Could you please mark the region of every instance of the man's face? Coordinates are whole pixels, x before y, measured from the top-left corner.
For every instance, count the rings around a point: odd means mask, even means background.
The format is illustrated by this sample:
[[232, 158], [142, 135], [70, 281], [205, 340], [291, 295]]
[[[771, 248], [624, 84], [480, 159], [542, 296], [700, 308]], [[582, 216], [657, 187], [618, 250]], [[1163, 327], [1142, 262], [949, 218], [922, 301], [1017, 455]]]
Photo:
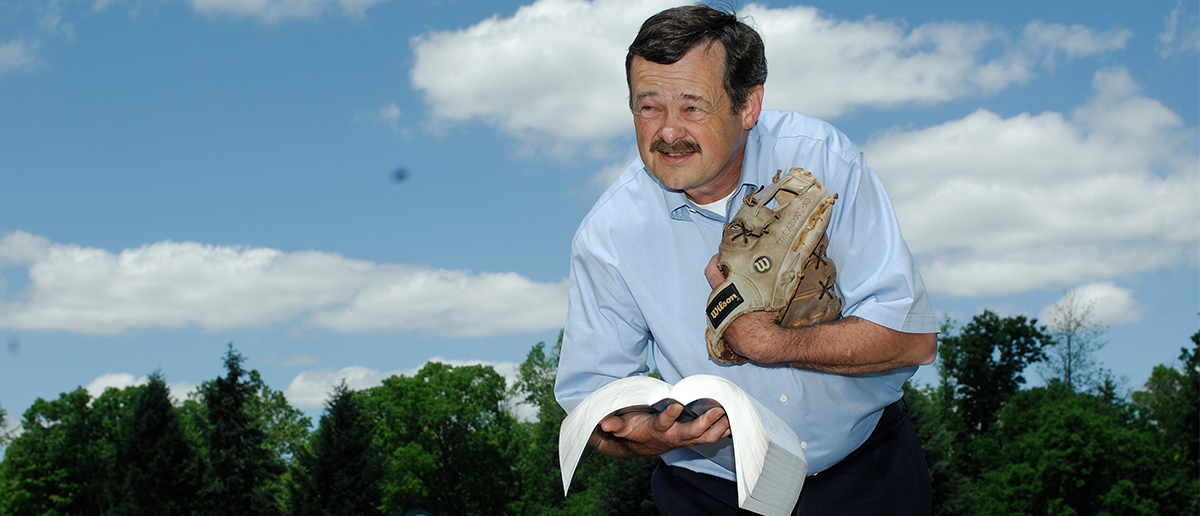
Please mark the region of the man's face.
[[674, 64], [662, 65], [635, 55], [631, 63], [631, 96], [639, 152], [649, 171], [667, 188], [684, 191], [695, 203], [708, 204], [729, 194], [740, 182], [741, 166], [747, 133], [757, 119], [761, 107], [762, 87], [758, 86], [751, 93], [745, 107], [738, 113], [731, 112], [731, 101], [724, 88], [723, 81], [725, 51], [723, 45], [718, 43], [699, 45]]

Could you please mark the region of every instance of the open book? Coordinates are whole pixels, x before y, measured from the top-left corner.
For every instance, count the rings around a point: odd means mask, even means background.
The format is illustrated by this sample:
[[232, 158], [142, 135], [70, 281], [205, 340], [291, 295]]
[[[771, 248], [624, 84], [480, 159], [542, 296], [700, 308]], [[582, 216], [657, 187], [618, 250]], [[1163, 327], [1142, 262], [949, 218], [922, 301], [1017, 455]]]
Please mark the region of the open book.
[[706, 410], [716, 406], [723, 407], [727, 415], [731, 431], [739, 507], [768, 516], [791, 514], [799, 496], [807, 471], [807, 465], [798, 437], [780, 418], [729, 380], [711, 375], [696, 375], [685, 378], [673, 386], [658, 379], [646, 376], [634, 376], [615, 381], [595, 391], [567, 416], [560, 427], [559, 452], [565, 495], [583, 451], [596, 425], [610, 414], [637, 411], [656, 413], [676, 401], [687, 407], [681, 420], [697, 417]]

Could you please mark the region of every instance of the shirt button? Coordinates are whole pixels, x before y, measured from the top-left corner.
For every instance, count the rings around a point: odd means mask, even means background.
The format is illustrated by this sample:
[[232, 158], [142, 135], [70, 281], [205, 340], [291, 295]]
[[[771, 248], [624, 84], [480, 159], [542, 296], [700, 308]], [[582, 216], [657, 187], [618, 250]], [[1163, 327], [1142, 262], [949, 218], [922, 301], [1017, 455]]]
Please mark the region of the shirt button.
[[800, 446], [802, 450], [807, 448], [807, 442], [801, 442]]
[[787, 396], [785, 395], [781, 395], [780, 397], [780, 401], [786, 403], [787, 401]]

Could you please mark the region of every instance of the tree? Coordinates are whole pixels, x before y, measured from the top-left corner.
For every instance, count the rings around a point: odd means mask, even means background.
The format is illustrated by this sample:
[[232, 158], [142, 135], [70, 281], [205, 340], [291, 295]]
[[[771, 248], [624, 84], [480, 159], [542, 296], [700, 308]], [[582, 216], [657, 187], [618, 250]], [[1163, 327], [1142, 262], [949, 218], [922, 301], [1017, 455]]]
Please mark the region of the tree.
[[303, 412], [290, 405], [282, 391], [274, 390], [265, 384], [257, 370], [249, 370], [248, 377], [254, 395], [249, 398], [246, 409], [254, 426], [262, 430], [265, 435], [263, 444], [269, 451], [269, 455], [280, 461], [279, 466], [284, 473], [271, 479], [260, 489], [273, 494], [276, 507], [286, 507], [290, 504], [287, 499], [289, 492], [287, 486], [291, 484], [290, 476], [292, 471], [288, 466], [299, 451], [303, 449], [309, 438], [311, 421]]
[[951, 398], [948, 404], [953, 406], [958, 419], [964, 425], [962, 431], [969, 435], [985, 432], [995, 419], [995, 414], [1003, 405], [1025, 382], [1023, 372], [1027, 365], [1044, 359], [1043, 349], [1052, 343], [1051, 337], [1038, 327], [1036, 319], [1028, 320], [1023, 316], [1001, 318], [991, 311], [986, 310], [978, 315], [955, 335], [941, 337], [939, 348], [939, 370], [943, 384], [943, 395]]
[[192, 507], [196, 506], [200, 475], [198, 457], [192, 443], [185, 434], [180, 416], [172, 404], [169, 390], [160, 372], [150, 374], [148, 384], [139, 388], [132, 404], [130, 417], [122, 421], [115, 445], [115, 457], [112, 478], [113, 515], [190, 515]]
[[561, 331], [556, 344], [547, 351], [544, 341], [534, 345], [519, 368], [519, 377], [512, 387], [510, 395], [537, 406], [537, 420], [517, 425], [522, 437], [515, 440], [519, 447], [516, 463], [519, 497], [511, 506], [510, 513], [547, 516], [587, 514], [600, 515], [658, 515], [650, 490], [650, 473], [660, 460], [656, 457], [629, 459], [614, 459], [601, 455], [590, 457], [579, 465], [574, 476], [569, 496], [563, 497], [561, 470], [558, 461], [557, 440], [562, 421], [567, 415], [554, 397], [554, 387], [562, 339]]
[[380, 484], [383, 475], [382, 458], [374, 445], [372, 423], [361, 413], [361, 403], [343, 382], [333, 391], [317, 431], [312, 435], [311, 450], [304, 448], [299, 449], [293, 462], [293, 482], [290, 486], [292, 512], [293, 516], [346, 516], [383, 514], [380, 510], [383, 499]]
[[1043, 369], [1053, 378], [1059, 378], [1068, 387], [1078, 391], [1084, 386], [1103, 387], [1104, 378], [1093, 354], [1107, 343], [1103, 336], [1108, 329], [1094, 319], [1095, 300], [1084, 299], [1076, 287], [1067, 291], [1061, 300], [1054, 305], [1051, 310], [1052, 315], [1049, 329], [1054, 343], [1047, 348], [1047, 358], [1042, 364]]
[[1048, 386], [1022, 391], [1013, 396], [998, 414], [999, 420], [979, 442], [986, 464], [977, 481], [973, 514], [1109, 514], [1182, 514], [1163, 502], [1163, 488], [1173, 485], [1172, 479], [1163, 475], [1164, 456], [1155, 437], [1124, 403], [1109, 403], [1100, 396], [1077, 392], [1055, 378]]
[[105, 483], [113, 455], [113, 430], [124, 415], [128, 393], [112, 388], [93, 400], [86, 390], [81, 387], [52, 401], [37, 399], [25, 413], [22, 423], [23, 433], [13, 440], [6, 450], [0, 513], [19, 515], [101, 515], [110, 508], [111, 503]]
[[383, 381], [382, 385], [363, 391], [364, 410], [375, 424], [375, 440], [385, 457], [386, 481], [383, 485], [385, 512], [399, 514], [420, 507], [435, 514], [505, 514], [514, 499], [515, 419], [505, 408], [505, 380], [489, 366], [453, 366], [430, 361], [413, 377], [394, 376]]
[[6, 415], [7, 417], [7, 412], [0, 405], [0, 447], [6, 446], [8, 442], [8, 435], [6, 430], [7, 426]]
[[224, 359], [227, 374], [202, 385], [200, 389], [203, 407], [204, 419], [201, 430], [206, 453], [205, 460], [206, 464], [200, 496], [207, 503], [204, 512], [215, 515], [234, 514], [243, 515], [278, 514], [274, 483], [285, 468], [267, 445], [267, 434], [247, 410], [256, 394], [255, 386], [242, 378], [247, 374], [242, 367], [244, 359], [230, 344]]
[[1141, 416], [1150, 423], [1165, 449], [1159, 452], [1169, 459], [1166, 468], [1174, 473], [1176, 480], [1172, 489], [1165, 489], [1163, 499], [1176, 501], [1178, 514], [1200, 512], [1200, 419], [1200, 330], [1191, 337], [1193, 345], [1191, 350], [1181, 347], [1181, 369], [1160, 365], [1155, 367], [1143, 390], [1132, 393], [1131, 397]]
[[903, 397], [908, 408], [911, 421], [921, 443], [929, 474], [932, 490], [932, 516], [963, 514], [970, 507], [971, 498], [970, 479], [960, 472], [958, 461], [961, 461], [961, 448], [956, 441], [957, 437], [952, 422], [950, 407], [945, 406], [938, 387], [913, 386], [908, 381], [903, 386]]

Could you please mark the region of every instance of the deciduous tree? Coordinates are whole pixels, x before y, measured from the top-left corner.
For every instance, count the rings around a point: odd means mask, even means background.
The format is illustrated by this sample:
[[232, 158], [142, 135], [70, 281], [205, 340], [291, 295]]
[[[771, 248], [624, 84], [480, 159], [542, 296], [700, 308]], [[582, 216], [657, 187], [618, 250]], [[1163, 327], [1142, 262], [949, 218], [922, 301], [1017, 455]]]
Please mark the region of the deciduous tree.
[[1095, 319], [1095, 300], [1085, 299], [1076, 287], [1067, 291], [1064, 295], [1051, 309], [1052, 318], [1048, 327], [1054, 342], [1046, 348], [1046, 359], [1041, 365], [1047, 377], [1060, 379], [1067, 387], [1078, 390], [1088, 387], [1102, 387], [1104, 380], [1101, 369], [1095, 358], [1095, 352], [1101, 349], [1107, 342], [1103, 337], [1108, 328]]
[[386, 512], [402, 514], [411, 509], [422, 508], [436, 514], [505, 514], [514, 498], [514, 467], [516, 447], [513, 443], [515, 419], [505, 407], [505, 380], [489, 366], [453, 366], [430, 361], [413, 377], [394, 376], [383, 381], [382, 385], [364, 391], [364, 409], [375, 424], [375, 438], [384, 455], [387, 480], [383, 486]]
[[1027, 366], [1044, 359], [1043, 349], [1052, 343], [1051, 336], [1038, 327], [1036, 319], [1028, 320], [1023, 316], [1001, 317], [986, 309], [982, 314], [977, 315], [956, 334], [941, 337], [939, 345], [939, 370], [943, 381], [944, 395], [952, 397], [951, 402], [966, 434], [971, 435], [986, 431], [995, 419], [996, 412], [1026, 382], [1023, 372]]
[[980, 440], [979, 450], [985, 450], [984, 467], [977, 482], [973, 514], [1139, 514], [1143, 515], [1178, 514], [1162, 503], [1162, 488], [1171, 481], [1161, 471], [1165, 458], [1155, 437], [1124, 403], [1110, 403], [1097, 395], [1077, 392], [1055, 378], [1048, 386], [1022, 391], [1013, 396], [998, 414], [999, 420]]

